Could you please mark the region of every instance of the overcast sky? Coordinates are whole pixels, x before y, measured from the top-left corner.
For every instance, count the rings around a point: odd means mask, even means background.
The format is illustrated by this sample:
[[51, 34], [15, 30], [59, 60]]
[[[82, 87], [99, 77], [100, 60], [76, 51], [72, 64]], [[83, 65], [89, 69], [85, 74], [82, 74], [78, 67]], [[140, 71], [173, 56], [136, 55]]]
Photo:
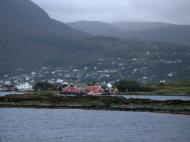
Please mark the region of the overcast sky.
[[154, 21], [167, 22], [181, 24], [190, 24], [190, 0], [31, 0], [36, 3], [46, 11], [47, 11], [49, 15], [53, 18], [64, 22], [68, 22], [81, 20], [98, 21], [110, 22], [119, 21]]

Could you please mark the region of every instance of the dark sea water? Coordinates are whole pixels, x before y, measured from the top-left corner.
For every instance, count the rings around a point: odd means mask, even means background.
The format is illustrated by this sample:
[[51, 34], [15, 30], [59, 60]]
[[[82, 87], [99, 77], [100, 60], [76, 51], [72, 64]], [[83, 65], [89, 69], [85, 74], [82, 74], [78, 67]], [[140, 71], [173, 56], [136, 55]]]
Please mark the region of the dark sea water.
[[190, 116], [186, 115], [163, 114], [159, 113], [131, 112], [107, 111], [84, 110], [58, 109], [22, 109], [4, 108], [0, 110], [0, 142], [190, 142]]

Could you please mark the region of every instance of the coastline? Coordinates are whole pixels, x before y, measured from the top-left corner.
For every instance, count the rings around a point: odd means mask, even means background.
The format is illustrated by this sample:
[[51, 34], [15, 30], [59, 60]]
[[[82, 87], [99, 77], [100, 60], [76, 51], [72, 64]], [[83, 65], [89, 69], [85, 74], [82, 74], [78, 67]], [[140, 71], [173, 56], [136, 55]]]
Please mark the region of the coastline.
[[122, 111], [139, 112], [143, 112], [160, 113], [176, 114], [189, 115], [190, 115], [189, 109], [177, 110], [170, 109], [166, 109], [162, 110], [163, 109], [146, 108], [119, 108], [121, 107], [117, 108], [103, 107], [94, 107], [78, 106], [55, 106], [39, 105], [33, 106], [35, 105], [0, 105], [0, 109], [3, 108], [17, 108], [32, 109], [30, 108], [37, 109], [75, 109], [88, 110], [111, 111]]
[[141, 99], [127, 99], [123, 97], [119, 96], [61, 96], [53, 94], [47, 94], [49, 93], [45, 94], [33, 94], [17, 95], [13, 95], [0, 97], [0, 108], [29, 108], [44, 109], [42, 108], [51, 109], [78, 109], [99, 110], [120, 111], [129, 111], [150, 112], [166, 113], [177, 114], [181, 114], [190, 115], [190, 101], [176, 100], [171, 100], [161, 101], [157, 100]]
[[182, 92], [174, 93], [161, 92], [155, 91], [151, 91], [153, 92], [122, 92], [118, 94], [121, 95], [137, 95], [142, 96], [140, 95], [149, 96], [190, 96], [190, 94]]

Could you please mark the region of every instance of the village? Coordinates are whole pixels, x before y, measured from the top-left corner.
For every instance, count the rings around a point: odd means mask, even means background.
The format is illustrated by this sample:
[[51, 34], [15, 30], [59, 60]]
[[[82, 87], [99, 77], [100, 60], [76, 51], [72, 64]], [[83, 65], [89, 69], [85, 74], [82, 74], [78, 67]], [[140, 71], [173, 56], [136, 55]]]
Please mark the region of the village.
[[[46, 81], [53, 84], [57, 84], [61, 83], [65, 80], [74, 84], [86, 84], [89, 82], [96, 81], [101, 83], [104, 82], [114, 82], [126, 77], [130, 80], [135, 80], [139, 82], [145, 83], [145, 84], [150, 82], [161, 81], [166, 82], [174, 79], [180, 73], [173, 69], [163, 73], [161, 72], [151, 72], [151, 67], [148, 67], [146, 61], [145, 57], [152, 54], [150, 51], [146, 51], [143, 58], [131, 57], [133, 58], [122, 58], [118, 57], [110, 58], [97, 58], [97, 61], [92, 64], [85, 65], [69, 66], [68, 67], [62, 66], [43, 66], [29, 71], [25, 71], [24, 69], [19, 68], [15, 70], [14, 75], [6, 72], [0, 76], [0, 86], [2, 91], [3, 85], [12, 85], [17, 86], [17, 89], [21, 90], [25, 90], [26, 87], [30, 91], [32, 87], [36, 82], [42, 81]], [[175, 66], [182, 63], [182, 59], [176, 59], [172, 61], [166, 60], [168, 59], [163, 59], [159, 58], [156, 63], [163, 63], [167, 66], [171, 64]], [[154, 63], [150, 64], [154, 65]]]
[[[112, 84], [107, 86], [113, 85], [115, 81], [116, 82], [126, 77], [129, 80], [134, 80], [143, 84], [147, 84], [153, 82], [153, 83], [157, 82], [164, 83], [172, 81], [176, 76], [180, 73], [174, 70], [169, 70], [163, 73], [161, 72], [151, 73], [151, 68], [147, 66], [146, 60], [145, 56], [149, 56], [152, 54], [149, 50], [143, 53], [145, 55], [141, 58], [139, 57], [125, 58], [116, 57], [110, 58], [98, 58], [93, 64], [72, 66], [74, 65], [64, 67], [66, 66], [44, 66], [28, 71], [24, 71], [26, 70], [20, 68], [16, 69], [14, 74], [5, 73], [0, 76], [0, 91], [32, 91], [34, 87], [37, 82], [47, 82], [50, 84], [56, 84], [63, 87], [65, 82], [68, 82], [66, 90], [59, 90], [61, 94], [67, 93], [68, 94], [73, 94], [77, 93], [70, 90], [80, 90], [80, 93], [85, 94], [83, 93], [90, 94], [117, 94], [114, 87], [104, 88], [105, 84]], [[165, 59], [158, 58], [156, 62], [163, 63], [167, 66], [173, 64], [177, 65], [182, 63], [182, 59], [175, 59], [174, 61], [170, 61]], [[88, 87], [89, 82], [98, 82], [97, 84], [93, 84], [93, 87]], [[93, 88], [94, 90], [99, 89], [99, 92], [94, 91], [93, 93]], [[154, 63], [151, 64], [154, 65]], [[90, 88], [90, 90], [87, 89]]]
[[83, 95], [93, 95], [97, 96], [102, 95], [117, 95], [118, 93], [118, 89], [111, 84], [112, 83], [106, 83], [108, 84], [105, 83], [101, 85], [92, 84], [88, 84], [85, 86], [80, 88], [76, 86], [73, 84], [69, 84], [65, 82], [63, 85], [63, 88], [59, 91], [61, 91], [60, 93], [64, 95], [66, 94]]
[[[93, 95], [97, 96], [102, 95], [117, 95], [118, 93], [118, 89], [110, 83], [109, 82], [107, 83], [105, 82], [100, 85], [96, 84], [78, 84], [78, 86], [73, 84], [74, 83], [67, 83], [69, 82], [58, 80], [60, 81], [56, 83], [58, 84], [53, 84], [46, 82], [38, 82], [32, 86], [32, 85], [27, 82], [24, 83], [19, 85], [14, 85], [10, 82], [6, 82], [2, 85], [0, 87], [1, 90], [0, 91], [7, 92], [24, 92], [37, 91], [41, 91], [48, 90], [48, 89], [58, 91], [60, 95]], [[57, 86], [55, 88], [51, 87], [53, 86]]]
[[[58, 79], [64, 79], [70, 81], [74, 81], [74, 80], [82, 82], [87, 82], [94, 79], [99, 81], [103, 81], [116, 80], [127, 76], [130, 79], [144, 82], [148, 82], [158, 80], [167, 79], [169, 80], [174, 78], [181, 73], [173, 68], [170, 69], [163, 73], [159, 72], [156, 70], [152, 70], [155, 66], [156, 68], [158, 63], [164, 66], [178, 66], [182, 64], [186, 64], [186, 62], [180, 58], [176, 59], [167, 59], [167, 57], [163, 57], [158, 53], [153, 53], [148, 50], [141, 53], [130, 56], [132, 57], [120, 58], [122, 57], [102, 58], [97, 58], [96, 61], [90, 64], [86, 64], [70, 65], [64, 66], [64, 62], [62, 66], [54, 66], [48, 65], [39, 67], [31, 70], [27, 70], [23, 68], [15, 68], [14, 73], [4, 72], [0, 74], [0, 82], [9, 80], [15, 82], [15, 83], [20, 82], [24, 79], [32, 81], [41, 80], [45, 79], [49, 81], [54, 82]], [[155, 61], [148, 61], [147, 58], [150, 57], [155, 57]], [[147, 64], [151, 64], [151, 66], [147, 66]], [[175, 52], [172, 54], [176, 54]]]

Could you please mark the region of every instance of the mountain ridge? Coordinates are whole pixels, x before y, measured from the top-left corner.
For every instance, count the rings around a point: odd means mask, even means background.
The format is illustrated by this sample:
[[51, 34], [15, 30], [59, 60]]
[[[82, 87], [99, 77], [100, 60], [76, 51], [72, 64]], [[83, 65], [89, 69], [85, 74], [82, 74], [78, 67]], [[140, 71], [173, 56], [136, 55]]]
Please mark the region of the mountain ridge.
[[114, 22], [109, 24], [113, 25], [114, 25], [114, 26], [127, 31], [131, 31], [144, 30], [159, 28], [173, 25], [178, 25], [176, 24], [171, 23], [157, 22], [143, 22], [139, 21], [135, 22], [131, 21], [121, 21], [119, 22]]
[[[190, 26], [188, 25], [178, 25], [166, 23], [155, 23], [159, 25], [160, 26], [156, 26], [154, 24], [154, 28], [153, 29], [150, 25], [153, 23], [156, 24], [153, 22], [147, 22], [142, 25], [148, 29], [143, 29], [139, 30], [135, 29], [131, 30], [126, 30], [126, 28], [121, 28], [120, 26], [116, 26], [116, 24], [111, 24], [102, 22], [92, 21], [82, 21], [84, 22], [79, 22], [67, 23], [69, 26], [75, 29], [94, 35], [99, 35], [116, 37], [121, 38], [125, 38], [123, 39], [130, 38], [139, 38], [147, 40], [163, 41], [167, 42], [183, 44], [190, 45]], [[140, 23], [136, 24], [139, 26]], [[148, 28], [149, 26], [149, 30]]]

